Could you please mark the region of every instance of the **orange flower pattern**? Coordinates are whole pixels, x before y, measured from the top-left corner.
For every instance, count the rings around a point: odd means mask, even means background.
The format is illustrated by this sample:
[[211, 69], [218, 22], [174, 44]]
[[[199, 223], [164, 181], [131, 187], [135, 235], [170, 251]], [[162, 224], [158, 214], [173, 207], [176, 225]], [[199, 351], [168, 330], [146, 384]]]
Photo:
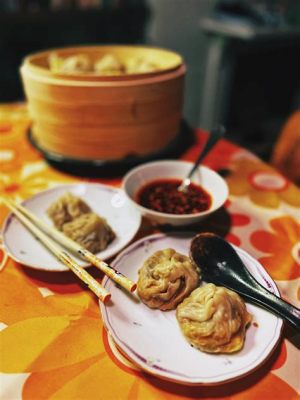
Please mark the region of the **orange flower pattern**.
[[229, 166], [231, 172], [227, 179], [231, 195], [240, 196], [248, 196], [253, 203], [262, 207], [269, 208], [277, 208], [284, 202], [291, 206], [300, 207], [300, 202], [299, 189], [285, 178], [268, 165], [264, 164], [258, 160], [250, 159], [246, 158], [237, 158]]
[[[106, 333], [103, 329], [96, 301], [88, 291], [75, 294], [43, 294], [26, 275], [26, 271], [19, 270], [13, 261], [9, 261], [1, 276], [0, 290], [7, 300], [5, 307], [0, 307], [0, 319], [8, 326], [0, 332], [1, 354], [1, 371], [7, 373], [31, 373], [24, 384], [22, 398], [26, 400], [39, 399], [127, 399], [140, 399], [151, 400], [155, 398], [170, 399], [209, 398], [213, 395], [235, 400], [243, 398], [238, 391], [234, 392], [232, 384], [226, 384], [216, 388], [186, 387], [158, 380], [126, 365], [122, 365], [110, 349]], [[258, 393], [263, 394], [275, 390], [280, 396], [287, 395], [291, 400], [295, 394], [294, 390], [279, 378], [272, 375], [264, 376], [264, 372], [258, 370], [254, 375], [262, 377], [257, 385], [248, 386], [246, 398], [255, 399]], [[277, 357], [273, 356], [269, 364], [272, 369]], [[107, 385], [107, 381], [113, 381], [119, 384]], [[243, 388], [242, 382], [236, 384]], [[16, 343], [25, 343], [16, 347]]]
[[250, 238], [253, 246], [267, 255], [260, 258], [259, 260], [273, 278], [277, 280], [290, 280], [300, 278], [300, 223], [296, 221], [289, 216], [282, 216], [284, 217], [274, 218], [270, 222], [271, 231], [260, 230], [252, 233]]

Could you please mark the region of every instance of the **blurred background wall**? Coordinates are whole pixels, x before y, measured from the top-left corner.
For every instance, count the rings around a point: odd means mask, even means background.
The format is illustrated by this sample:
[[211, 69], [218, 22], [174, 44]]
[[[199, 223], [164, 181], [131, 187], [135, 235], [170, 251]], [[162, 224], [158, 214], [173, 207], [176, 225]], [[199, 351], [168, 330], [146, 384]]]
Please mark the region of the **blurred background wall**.
[[49, 48], [90, 43], [104, 44], [109, 43], [148, 44], [172, 49], [182, 54], [187, 65], [185, 92], [184, 116], [190, 125], [210, 129], [217, 121], [227, 125], [229, 138], [249, 148], [263, 158], [267, 160], [284, 123], [291, 113], [300, 106], [300, 0], [94, 0], [1, 0], [0, 5], [0, 102], [24, 100], [18, 69], [23, 57], [29, 53]]
[[230, 139], [250, 149], [266, 160], [270, 158], [273, 146], [286, 120], [295, 110], [300, 108], [300, 0], [199, 0], [148, 0], [153, 14], [148, 23], [147, 39], [152, 43], [168, 47], [182, 54], [186, 61], [188, 68], [186, 80], [185, 116], [192, 125], [210, 129], [218, 122], [224, 123], [228, 129], [228, 135]]
[[200, 117], [200, 110], [204, 85], [206, 64], [206, 57], [208, 49], [208, 40], [207, 36], [201, 28], [200, 23], [201, 19], [209, 15], [213, 10], [218, 1], [214, 0], [155, 0], [148, 0], [148, 4], [151, 12], [146, 31], [146, 39], [148, 43], [164, 47], [169, 48], [183, 55], [188, 68], [187, 72], [185, 97], [184, 112], [189, 122], [194, 126], [201, 124]]

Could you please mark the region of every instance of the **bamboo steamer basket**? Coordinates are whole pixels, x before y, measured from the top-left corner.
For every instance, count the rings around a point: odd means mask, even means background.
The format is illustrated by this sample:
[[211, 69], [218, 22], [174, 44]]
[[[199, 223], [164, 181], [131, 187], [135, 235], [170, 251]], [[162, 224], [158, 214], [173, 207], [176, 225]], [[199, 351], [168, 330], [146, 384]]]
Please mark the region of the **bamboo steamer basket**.
[[167, 146], [178, 134], [182, 113], [185, 67], [180, 56], [174, 53], [160, 49], [130, 46], [96, 46], [54, 50], [59, 55], [87, 54], [97, 58], [101, 54], [110, 54], [119, 50], [125, 58], [139, 54], [145, 55], [149, 53], [157, 63], [161, 60], [161, 69], [148, 73], [113, 76], [101, 76], [93, 74], [53, 74], [48, 67], [48, 59], [52, 50], [30, 56], [25, 59], [21, 67], [21, 74], [32, 120], [32, 138], [41, 150], [60, 156], [80, 160], [114, 160], [132, 156], [142, 156], [157, 152]]

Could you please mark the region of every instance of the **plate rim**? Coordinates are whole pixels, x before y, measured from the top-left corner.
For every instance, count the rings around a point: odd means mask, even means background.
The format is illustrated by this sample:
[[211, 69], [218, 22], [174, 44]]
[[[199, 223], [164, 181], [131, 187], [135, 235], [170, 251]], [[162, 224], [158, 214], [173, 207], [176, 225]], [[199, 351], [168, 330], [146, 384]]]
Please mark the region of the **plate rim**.
[[[7, 231], [13, 220], [18, 220], [16, 216], [12, 212], [8, 212], [10, 213], [6, 216], [2, 225], [1, 233], [3, 248], [10, 258], [16, 262], [33, 270], [37, 270], [47, 272], [66, 272], [70, 270], [62, 264], [65, 269], [56, 269], [42, 268], [37, 264], [33, 263], [29, 264], [23, 261], [19, 258], [12, 252], [10, 247], [7, 245], [6, 236]], [[95, 182], [75, 182], [73, 183], [65, 183], [59, 184], [53, 187], [41, 191], [26, 199], [21, 201], [20, 205], [26, 206], [27, 203], [36, 198], [44, 195], [48, 192], [54, 192], [58, 189], [66, 188], [67, 191], [69, 187], [84, 186], [91, 186], [104, 188], [116, 193], [121, 193], [124, 191], [122, 189], [113, 186]], [[136, 228], [128, 239], [126, 243], [122, 244], [122, 246], [119, 245], [114, 251], [104, 258], [100, 258], [104, 261], [115, 256], [118, 252], [122, 251], [130, 242], [134, 237], [138, 231], [140, 227], [142, 218], [140, 213], [137, 210], [136, 215], [137, 219]], [[90, 267], [91, 263], [86, 262], [80, 266], [86, 268]], [[97, 255], [102, 253], [100, 252], [95, 254]], [[129, 201], [126, 199], [127, 203]], [[133, 207], [130, 208], [134, 209]]]
[[[281, 340], [283, 327], [283, 320], [274, 314], [274, 317], [277, 318], [274, 334], [267, 347], [264, 349], [262, 354], [266, 354], [265, 356], [259, 355], [259, 361], [251, 368], [238, 375], [229, 377], [216, 381], [205, 378], [200, 381], [198, 377], [187, 380], [180, 379], [163, 373], [158, 370], [155, 371], [152, 365], [150, 366], [145, 362], [143, 363], [135, 358], [128, 354], [128, 349], [124, 348], [122, 341], [111, 331], [108, 325], [107, 319], [105, 314], [107, 307], [99, 301], [99, 306], [101, 313], [103, 324], [107, 332], [112, 338], [116, 346], [128, 357], [131, 362], [142, 370], [157, 378], [167, 381], [183, 385], [192, 386], [217, 386], [241, 379], [259, 369], [273, 354]], [[176, 234], [183, 235], [188, 232], [181, 232], [156, 233], [146, 236], [125, 247], [113, 261], [111, 266], [116, 267], [117, 263], [130, 252], [134, 251], [135, 247], [139, 247], [147, 240], [155, 240], [168, 237], [172, 234]], [[246, 251], [236, 246], [229, 242], [237, 252], [242, 254], [250, 259], [254, 263], [255, 269], [259, 272], [266, 283], [270, 281], [274, 293], [280, 296], [279, 290], [275, 282], [258, 260], [253, 257]], [[103, 286], [106, 287], [107, 283], [111, 281], [106, 275], [102, 282]], [[187, 233], [191, 235], [191, 231]]]

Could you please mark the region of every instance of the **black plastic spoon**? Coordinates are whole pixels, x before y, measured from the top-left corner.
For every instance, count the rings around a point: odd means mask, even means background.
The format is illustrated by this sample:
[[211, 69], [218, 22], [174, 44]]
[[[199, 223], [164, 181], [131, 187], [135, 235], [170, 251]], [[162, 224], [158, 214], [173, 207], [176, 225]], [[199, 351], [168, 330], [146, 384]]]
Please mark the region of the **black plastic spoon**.
[[300, 310], [267, 290], [260, 284], [256, 280], [250, 273], [232, 246], [222, 238], [212, 233], [200, 233], [194, 237], [191, 243], [190, 252], [191, 259], [201, 268], [203, 279], [208, 282], [212, 282], [218, 285], [224, 286], [237, 292], [245, 298], [263, 307], [285, 319], [298, 330], [300, 330]]

